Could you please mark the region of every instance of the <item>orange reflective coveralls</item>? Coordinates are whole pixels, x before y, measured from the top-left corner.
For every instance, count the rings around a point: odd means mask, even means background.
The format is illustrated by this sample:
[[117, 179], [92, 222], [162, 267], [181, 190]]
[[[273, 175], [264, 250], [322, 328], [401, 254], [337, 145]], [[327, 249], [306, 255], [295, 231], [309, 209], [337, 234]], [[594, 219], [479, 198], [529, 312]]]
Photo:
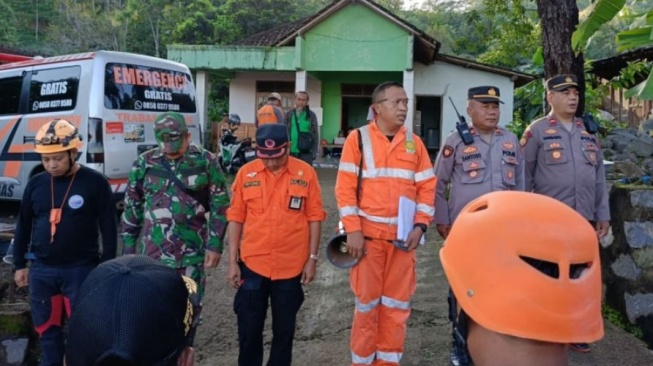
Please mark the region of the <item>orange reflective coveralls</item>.
[[390, 242], [397, 238], [398, 208], [399, 197], [404, 196], [417, 202], [417, 209], [413, 222], [428, 225], [431, 221], [435, 211], [434, 206], [436, 179], [428, 153], [422, 141], [404, 127], [390, 141], [379, 129], [375, 122], [360, 128], [363, 145], [363, 174], [360, 201], [356, 197], [357, 178], [361, 154], [359, 150], [358, 133], [350, 133], [344, 145], [335, 190], [340, 216], [348, 234], [361, 229], [366, 241], [365, 245], [366, 253], [350, 273], [350, 283], [355, 296], [355, 309], [350, 342], [353, 365], [397, 365], [401, 359], [406, 330], [406, 322], [410, 314], [410, 301], [416, 287], [415, 262], [414, 251], [406, 252], [397, 248]]

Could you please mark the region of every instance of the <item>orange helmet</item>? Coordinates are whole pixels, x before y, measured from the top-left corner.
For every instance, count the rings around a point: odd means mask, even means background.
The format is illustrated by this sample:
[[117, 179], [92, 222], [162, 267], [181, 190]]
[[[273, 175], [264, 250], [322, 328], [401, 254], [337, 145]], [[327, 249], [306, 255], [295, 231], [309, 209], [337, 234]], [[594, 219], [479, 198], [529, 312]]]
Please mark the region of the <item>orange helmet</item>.
[[601, 312], [601, 268], [596, 233], [586, 219], [566, 205], [552, 198], [539, 194], [511, 191], [500, 191], [484, 195], [466, 205], [457, 218], [439, 254], [446, 276], [461, 307], [476, 322], [491, 331], [517, 337], [557, 343], [570, 343], [593, 342], [603, 337], [604, 333]]
[[72, 148], [80, 149], [82, 146], [81, 138], [76, 127], [71, 123], [62, 119], [56, 119], [40, 127], [35, 137], [35, 152], [42, 154], [56, 153], [74, 149]]

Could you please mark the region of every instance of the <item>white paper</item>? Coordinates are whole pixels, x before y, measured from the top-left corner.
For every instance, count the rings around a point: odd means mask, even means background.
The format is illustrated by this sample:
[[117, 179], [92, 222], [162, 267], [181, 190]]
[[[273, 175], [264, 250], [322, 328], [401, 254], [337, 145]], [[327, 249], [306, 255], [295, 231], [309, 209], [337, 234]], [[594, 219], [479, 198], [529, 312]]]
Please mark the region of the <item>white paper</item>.
[[[414, 218], [416, 211], [416, 202], [404, 196], [400, 196], [399, 201], [398, 220], [397, 239], [403, 242], [407, 240], [409, 233], [413, 230], [414, 224]], [[423, 234], [420, 239], [420, 243], [422, 246], [425, 242], [425, 238]]]

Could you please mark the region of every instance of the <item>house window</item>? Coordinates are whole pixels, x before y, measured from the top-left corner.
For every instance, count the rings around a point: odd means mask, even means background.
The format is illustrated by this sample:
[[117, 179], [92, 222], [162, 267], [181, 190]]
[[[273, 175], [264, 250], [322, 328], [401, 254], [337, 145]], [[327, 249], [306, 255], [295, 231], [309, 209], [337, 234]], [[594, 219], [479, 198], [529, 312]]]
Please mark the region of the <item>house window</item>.
[[271, 92], [278, 92], [282, 98], [282, 107], [285, 111], [294, 107], [294, 103], [295, 83], [291, 81], [257, 81], [256, 86], [256, 108], [257, 110], [267, 102], [267, 98]]

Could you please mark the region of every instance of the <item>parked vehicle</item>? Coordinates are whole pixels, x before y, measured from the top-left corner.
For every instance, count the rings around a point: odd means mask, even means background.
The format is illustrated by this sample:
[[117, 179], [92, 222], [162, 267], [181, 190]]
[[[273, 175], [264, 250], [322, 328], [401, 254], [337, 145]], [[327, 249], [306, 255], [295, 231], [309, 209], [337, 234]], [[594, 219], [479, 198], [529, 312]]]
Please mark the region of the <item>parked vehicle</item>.
[[226, 174], [235, 174], [240, 167], [256, 158], [256, 153], [252, 146], [251, 138], [246, 138], [240, 141], [238, 141], [234, 133], [239, 127], [241, 122], [240, 117], [236, 114], [230, 114], [228, 122], [228, 128], [222, 128], [223, 135], [220, 139], [220, 147], [219, 160], [221, 167]]
[[119, 208], [127, 185], [127, 178], [137, 154], [156, 146], [152, 125], [157, 116], [164, 112], [173, 111], [181, 113], [185, 118], [194, 141], [201, 145], [200, 119], [196, 103], [195, 87], [188, 67], [180, 63], [148, 56], [119, 52], [100, 51], [96, 52], [33, 59], [0, 65], [0, 200], [20, 200], [27, 182], [30, 177], [44, 170], [39, 155], [34, 152], [34, 136], [42, 125], [56, 118], [66, 119], [77, 127], [83, 139], [83, 145], [77, 161], [98, 171], [107, 177], [113, 189]]

